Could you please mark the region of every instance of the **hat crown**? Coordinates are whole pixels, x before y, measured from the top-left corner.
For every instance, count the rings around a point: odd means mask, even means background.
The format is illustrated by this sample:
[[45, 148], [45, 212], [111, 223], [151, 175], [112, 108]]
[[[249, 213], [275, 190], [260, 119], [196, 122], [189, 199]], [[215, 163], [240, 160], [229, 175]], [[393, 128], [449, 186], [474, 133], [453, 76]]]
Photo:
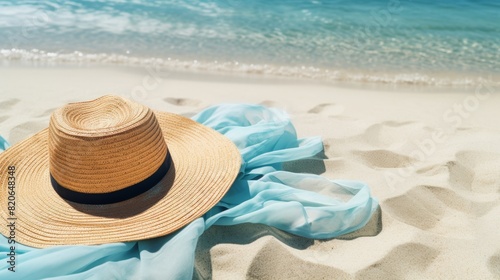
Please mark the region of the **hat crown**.
[[50, 174], [60, 185], [72, 191], [89, 194], [100, 194], [118, 191], [143, 181], [156, 172], [160, 166], [164, 163], [167, 152], [167, 147], [159, 124], [152, 110], [142, 105], [129, 101], [117, 96], [105, 96], [94, 100], [85, 102], [71, 103], [55, 111], [50, 118], [48, 146], [50, 161]]

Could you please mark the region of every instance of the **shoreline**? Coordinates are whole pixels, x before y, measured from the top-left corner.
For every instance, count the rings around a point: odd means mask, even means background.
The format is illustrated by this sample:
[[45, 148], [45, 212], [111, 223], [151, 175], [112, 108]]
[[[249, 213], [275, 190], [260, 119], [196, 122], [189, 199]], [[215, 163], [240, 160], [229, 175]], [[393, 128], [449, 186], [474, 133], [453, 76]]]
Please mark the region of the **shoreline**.
[[348, 67], [336, 69], [323, 68], [307, 65], [289, 65], [255, 64], [233, 61], [185, 60], [179, 60], [174, 58], [146, 57], [138, 57], [121, 54], [93, 53], [82, 53], [77, 51], [70, 53], [47, 52], [38, 50], [0, 49], [0, 67], [74, 67], [151, 68], [188, 75], [195, 74], [201, 75], [252, 79], [294, 81], [300, 81], [338, 86], [355, 87], [359, 86], [380, 89], [439, 89], [468, 90], [484, 84], [489, 84], [493, 86], [500, 86], [500, 73], [472, 73], [456, 71], [445, 72], [428, 70], [424, 71], [413, 70], [409, 71], [381, 69], [367, 69]]

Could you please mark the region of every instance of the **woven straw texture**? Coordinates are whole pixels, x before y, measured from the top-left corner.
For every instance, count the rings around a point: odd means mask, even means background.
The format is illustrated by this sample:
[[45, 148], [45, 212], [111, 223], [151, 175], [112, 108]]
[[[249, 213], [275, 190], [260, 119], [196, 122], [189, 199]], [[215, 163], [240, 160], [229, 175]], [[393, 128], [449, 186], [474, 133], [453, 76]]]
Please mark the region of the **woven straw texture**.
[[[8, 199], [8, 166], [15, 166], [16, 187], [15, 192], [16, 242], [39, 248], [55, 245], [84, 244], [96, 244], [147, 239], [172, 233], [204, 214], [219, 201], [231, 186], [240, 169], [241, 157], [238, 150], [230, 140], [213, 130], [182, 116], [163, 112], [154, 112], [128, 102], [115, 107], [115, 97], [105, 97], [100, 100], [102, 108], [96, 108], [108, 115], [97, 118], [83, 114], [68, 114], [68, 106], [54, 113], [49, 127], [0, 154], [0, 214], [5, 225], [10, 217], [7, 211]], [[122, 202], [104, 205], [92, 205], [69, 202], [58, 196], [50, 182], [50, 170], [58, 182], [76, 191], [98, 193], [116, 190], [137, 182], [152, 174], [164, 159], [167, 147], [172, 159], [172, 164], [167, 174], [156, 186], [138, 196]], [[65, 127], [63, 118], [69, 118], [74, 125]], [[87, 146], [76, 140], [75, 135], [87, 140]], [[7, 227], [0, 227], [1, 234], [8, 236]], [[94, 104], [90, 103], [87, 111], [92, 113]], [[108, 137], [111, 131], [114, 136]], [[95, 148], [96, 143], [101, 150]]]
[[167, 149], [160, 127], [152, 111], [145, 106], [112, 96], [106, 96], [95, 100], [87, 102], [73, 103], [57, 110], [51, 115], [48, 143], [50, 158], [50, 172], [58, 183], [74, 191], [86, 193], [105, 193], [119, 190], [126, 186], [130, 186], [143, 180], [155, 172], [164, 161]]

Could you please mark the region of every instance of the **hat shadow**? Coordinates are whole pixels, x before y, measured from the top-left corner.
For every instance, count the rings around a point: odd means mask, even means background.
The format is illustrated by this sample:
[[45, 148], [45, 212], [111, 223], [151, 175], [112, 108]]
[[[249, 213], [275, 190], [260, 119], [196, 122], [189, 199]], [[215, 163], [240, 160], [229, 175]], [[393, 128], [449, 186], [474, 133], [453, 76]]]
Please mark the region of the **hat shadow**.
[[65, 200], [71, 207], [80, 212], [97, 217], [123, 219], [129, 218], [140, 214], [152, 207], [167, 195], [173, 184], [176, 172], [174, 162], [172, 161], [171, 165], [166, 175], [153, 187], [145, 192], [137, 196], [124, 201], [103, 205], [94, 205], [77, 203]]

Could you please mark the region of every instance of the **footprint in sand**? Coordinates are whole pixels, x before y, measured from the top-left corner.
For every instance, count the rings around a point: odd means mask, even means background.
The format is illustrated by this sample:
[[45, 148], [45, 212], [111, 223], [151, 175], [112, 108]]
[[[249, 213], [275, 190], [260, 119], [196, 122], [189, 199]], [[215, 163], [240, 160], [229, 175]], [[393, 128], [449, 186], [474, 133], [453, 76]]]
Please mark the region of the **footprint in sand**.
[[415, 149], [413, 140], [423, 138], [423, 136], [428, 129], [422, 124], [415, 122], [405, 122], [387, 121], [385, 122], [377, 123], [369, 126], [361, 133], [345, 139], [347, 141], [357, 147], [363, 146], [382, 149], [385, 150], [402, 150]]
[[399, 168], [411, 165], [415, 160], [411, 157], [387, 150], [378, 149], [376, 150], [367, 150], [369, 151], [353, 150], [351, 153], [363, 163], [367, 166], [371, 168], [375, 167], [378, 168]]
[[163, 100], [168, 103], [177, 106], [183, 106], [196, 107], [200, 105], [201, 103], [201, 101], [192, 99], [182, 98], [172, 98], [168, 97], [170, 98], [164, 98]]
[[386, 121], [381, 123], [380, 122], [380, 126], [395, 127], [401, 127], [413, 124], [415, 124], [415, 122], [411, 121], [400, 122], [398, 121]]
[[375, 124], [374, 124], [367, 128], [364, 134], [360, 135], [360, 138], [374, 146], [383, 147], [387, 147], [389, 146], [400, 149], [415, 149], [414, 145], [414, 141], [420, 139], [427, 139], [429, 133], [433, 133], [435, 130], [421, 123], [409, 121], [405, 122], [387, 121]]
[[[438, 250], [428, 246], [418, 243], [407, 243], [398, 246], [391, 250], [390, 252], [377, 262], [363, 270], [357, 273], [355, 279], [406, 279], [408, 275], [419, 275], [418, 272], [425, 272], [426, 268], [436, 259], [439, 254]], [[404, 266], [404, 270], [400, 269]]]
[[52, 109], [48, 109], [43, 112], [35, 117], [40, 118], [51, 116], [50, 115], [58, 108], [50, 108]]
[[279, 103], [271, 100], [265, 100], [259, 103], [258, 104], [266, 107], [273, 108], [278, 107], [282, 107]]
[[500, 252], [498, 252], [498, 253], [490, 257], [488, 263], [488, 267], [491, 273], [495, 276], [500, 278]]
[[384, 147], [398, 143], [401, 145], [406, 143], [410, 140], [410, 136], [409, 132], [414, 131], [416, 125], [412, 122], [400, 122], [389, 121], [385, 122], [374, 124], [368, 127], [365, 131], [360, 137], [365, 141], [375, 146]]
[[[390, 216], [406, 224], [425, 230], [430, 230], [435, 231], [441, 234], [452, 235], [456, 232], [465, 236], [467, 225], [463, 223], [463, 219], [475, 219], [484, 215], [494, 208], [497, 204], [496, 200], [478, 202], [461, 196], [452, 190], [445, 188], [434, 186], [427, 186], [421, 185], [413, 188], [404, 194], [399, 196], [387, 199], [383, 203], [385, 212]], [[450, 230], [455, 228], [456, 231]]]
[[415, 172], [418, 174], [419, 174], [427, 176], [434, 176], [444, 173], [442, 172], [447, 173], [447, 165], [437, 164], [430, 164], [416, 170]]
[[449, 171], [449, 181], [452, 186], [458, 189], [467, 190], [480, 193], [491, 193], [500, 192], [500, 172], [499, 172], [493, 168], [500, 165], [500, 154], [496, 153], [479, 151], [461, 151], [455, 154], [455, 160], [449, 161], [446, 165]]
[[345, 110], [343, 106], [341, 105], [337, 105], [333, 103], [324, 103], [316, 106], [309, 110], [308, 113], [315, 114], [319, 114], [331, 117], [337, 117], [342, 116]]
[[11, 109], [14, 105], [20, 102], [20, 100], [15, 98], [13, 98], [0, 102], [0, 110], [2, 110], [2, 111]]
[[404, 194], [396, 197], [385, 200], [383, 204], [386, 212], [388, 214], [392, 217], [406, 224], [425, 230], [433, 228], [444, 215], [445, 210], [440, 207], [444, 204], [433, 196], [426, 186], [418, 186]]
[[[256, 254], [248, 268], [246, 278], [249, 279], [270, 279], [279, 274], [281, 279], [303, 279], [310, 278], [312, 274], [317, 279], [330, 279], [334, 274], [336, 279], [351, 279], [350, 275], [346, 272], [328, 265], [318, 263], [317, 255], [310, 251], [306, 251], [302, 259], [294, 254], [276, 239], [269, 239]], [[276, 259], [287, 260], [287, 266], [276, 265]], [[321, 252], [327, 256], [331, 254], [331, 250]]]

